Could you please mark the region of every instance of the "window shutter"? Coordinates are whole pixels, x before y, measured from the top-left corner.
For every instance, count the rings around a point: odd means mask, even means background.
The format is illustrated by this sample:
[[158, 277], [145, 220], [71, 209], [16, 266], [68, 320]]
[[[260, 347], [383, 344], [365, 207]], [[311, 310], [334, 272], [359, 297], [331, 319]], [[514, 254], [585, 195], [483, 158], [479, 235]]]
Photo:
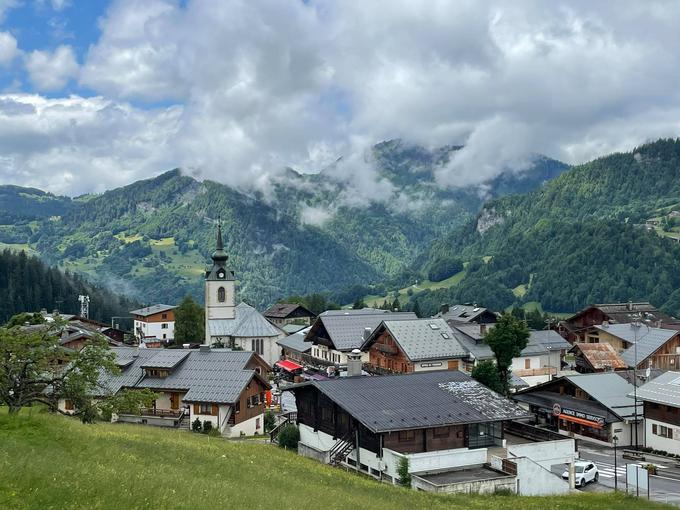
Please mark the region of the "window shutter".
[[219, 409], [217, 404], [212, 404], [212, 415], [216, 416], [217, 414], [218, 416]]
[[193, 406], [193, 410], [194, 414], [200, 414], [200, 411], [199, 404], [196, 404], [196, 402]]

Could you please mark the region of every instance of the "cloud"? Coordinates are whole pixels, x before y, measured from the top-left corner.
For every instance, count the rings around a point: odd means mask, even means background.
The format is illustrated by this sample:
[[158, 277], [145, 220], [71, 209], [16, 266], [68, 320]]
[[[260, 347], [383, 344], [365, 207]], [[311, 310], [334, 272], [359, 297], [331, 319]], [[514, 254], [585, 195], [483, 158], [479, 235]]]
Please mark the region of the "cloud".
[[314, 207], [303, 204], [300, 211], [300, 220], [302, 224], [310, 225], [320, 227], [333, 217], [333, 211], [323, 207]]
[[20, 53], [17, 46], [17, 40], [8, 32], [0, 32], [0, 66], [8, 66]]
[[[289, 166], [303, 173], [332, 167], [329, 178], [348, 185], [342, 199], [358, 203], [393, 196], [391, 185], [379, 176], [364, 149], [377, 141], [397, 138], [431, 147], [447, 144], [466, 144], [436, 176], [441, 186], [475, 186], [505, 170], [522, 171], [537, 152], [575, 164], [615, 150], [627, 150], [647, 140], [680, 134], [680, 30], [680, 4], [663, 1], [605, 3], [525, 0], [516, 2], [392, 0], [388, 2], [291, 1], [117, 0], [98, 23], [102, 34], [81, 59], [81, 70], [69, 48], [30, 53], [26, 63], [36, 88], [56, 92], [71, 80], [97, 97], [62, 99], [70, 105], [39, 106], [24, 122], [36, 131], [35, 139], [21, 140], [22, 151], [16, 162], [32, 167], [31, 181], [44, 187], [61, 185], [66, 181], [34, 166], [38, 160], [53, 169], [44, 145], [59, 153], [60, 168], [69, 168], [77, 189], [117, 185], [122, 177], [142, 178], [176, 166], [191, 168], [202, 176], [234, 185], [264, 189]], [[68, 119], [85, 115], [93, 130], [116, 141], [109, 148], [97, 141], [91, 151], [87, 134], [80, 131], [77, 143], [57, 145], [74, 134]], [[99, 179], [80, 179], [79, 168], [99, 168]], [[104, 111], [116, 112], [116, 124], [106, 127]], [[47, 109], [51, 136], [43, 135]], [[67, 158], [71, 146], [82, 162]], [[5, 183], [19, 175], [0, 173]]]
[[79, 68], [73, 49], [67, 45], [59, 45], [54, 52], [35, 50], [27, 55], [25, 65], [31, 81], [36, 88], [41, 91], [53, 91], [63, 89], [70, 79], [77, 76]]

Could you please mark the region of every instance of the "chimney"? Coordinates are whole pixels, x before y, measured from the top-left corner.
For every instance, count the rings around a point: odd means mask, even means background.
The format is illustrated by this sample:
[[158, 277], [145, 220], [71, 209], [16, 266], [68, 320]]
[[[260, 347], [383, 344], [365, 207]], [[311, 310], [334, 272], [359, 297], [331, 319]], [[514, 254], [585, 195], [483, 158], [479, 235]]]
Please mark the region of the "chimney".
[[486, 334], [487, 330], [487, 325], [485, 324], [480, 324], [480, 333], [483, 337]]
[[609, 321], [608, 320], [604, 320], [601, 325], [602, 327], [606, 329], [609, 325]]
[[199, 352], [203, 353], [207, 353], [211, 352], [211, 347], [208, 345], [200, 345]]
[[358, 349], [353, 349], [347, 356], [347, 376], [351, 377], [362, 376], [362, 370], [361, 351]]
[[450, 306], [449, 304], [442, 304], [440, 308], [440, 312], [442, 315], [448, 313]]
[[631, 300], [629, 300], [628, 305], [628, 309], [629, 311], [633, 311], [633, 304]]
[[182, 346], [183, 349], [189, 349], [190, 347], [190, 343], [183, 343]]
[[364, 343], [369, 338], [372, 332], [372, 329], [369, 327], [365, 327], [363, 333], [363, 337]]

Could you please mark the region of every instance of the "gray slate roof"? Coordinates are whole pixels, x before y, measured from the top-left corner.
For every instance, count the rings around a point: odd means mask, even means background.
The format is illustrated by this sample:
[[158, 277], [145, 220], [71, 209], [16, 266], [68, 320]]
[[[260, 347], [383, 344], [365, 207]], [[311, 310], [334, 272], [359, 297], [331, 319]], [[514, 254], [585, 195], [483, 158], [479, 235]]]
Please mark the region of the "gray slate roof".
[[299, 387], [312, 385], [375, 433], [418, 428], [426, 428], [459, 424], [500, 421], [530, 417], [529, 413], [513, 402], [492, 391], [461, 372], [455, 371], [435, 371], [409, 374], [374, 377], [350, 377], [324, 381], [313, 381], [290, 387], [293, 391]]
[[305, 316], [314, 317], [315, 315], [304, 306], [296, 303], [276, 303], [266, 310], [263, 314], [265, 317], [276, 318], [285, 318], [297, 310], [301, 309]]
[[213, 319], [209, 320], [210, 335], [213, 337], [233, 337], [248, 338], [277, 337], [285, 333], [269, 321], [259, 312], [251, 306], [242, 302], [235, 307], [235, 319]]
[[160, 349], [157, 354], [142, 364], [142, 368], [173, 368], [184, 360], [189, 354], [189, 350], [171, 349]]
[[[208, 352], [192, 350], [139, 349], [122, 347], [111, 349], [116, 353], [118, 365], [122, 368], [121, 374], [102, 374], [99, 382], [113, 394], [124, 388], [148, 388], [154, 390], [171, 390], [188, 391], [183, 400], [189, 402], [234, 403], [245, 387], [253, 377], [258, 377], [253, 370], [244, 369], [254, 353], [245, 351], [232, 351], [224, 349], [212, 349]], [[169, 352], [174, 352], [186, 354], [180, 363], [176, 364], [166, 378], [146, 377], [143, 367], [156, 367], [167, 360]], [[162, 359], [156, 361], [156, 356]]]
[[528, 344], [522, 351], [522, 356], [537, 355], [544, 355], [550, 352], [570, 349], [573, 346], [554, 330], [531, 330]]
[[382, 330], [386, 328], [408, 358], [412, 361], [419, 361], [436, 359], [462, 358], [467, 356], [467, 351], [462, 346], [444, 319], [413, 319], [411, 320], [384, 320], [373, 333], [367, 342], [362, 346], [362, 350], [366, 350], [377, 338]]
[[340, 351], [349, 351], [355, 348], [359, 348], [364, 342], [363, 334], [366, 327], [375, 330], [383, 320], [388, 319], [392, 321], [417, 319], [417, 316], [412, 312], [392, 312], [384, 310], [368, 309], [360, 310], [345, 310], [327, 311], [318, 316], [313, 328], [308, 334], [306, 340], [311, 342], [314, 338], [314, 331], [320, 324], [324, 327], [336, 349]]
[[[638, 365], [660, 348], [669, 340], [680, 333], [680, 331], [661, 328], [648, 328], [642, 324], [637, 330], [637, 363]], [[636, 330], [629, 324], [611, 324], [607, 326], [596, 326], [596, 328], [619, 338], [633, 345], [636, 339]], [[621, 357], [629, 367], [634, 367], [636, 358], [635, 347], [632, 345], [621, 354]]]
[[[634, 416], [635, 412], [635, 401], [628, 394], [634, 390], [634, 386], [624, 378], [615, 372], [600, 372], [602, 373], [584, 374], [565, 376], [565, 378], [584, 391], [603, 405], [622, 418]], [[642, 411], [638, 403], [638, 414], [641, 415]]]
[[456, 304], [449, 307], [448, 311], [438, 314], [437, 317], [447, 320], [451, 320], [465, 323], [473, 321], [487, 310], [487, 308], [473, 305], [466, 305]]
[[279, 346], [303, 353], [307, 353], [311, 350], [312, 344], [309, 342], [305, 342], [305, 337], [310, 328], [311, 327], [307, 327], [301, 331], [280, 339], [276, 341]]
[[669, 371], [662, 374], [643, 385], [638, 387], [637, 392], [638, 400], [647, 401], [676, 407], [680, 407], [680, 372]]
[[176, 307], [171, 305], [161, 304], [157, 304], [131, 311], [130, 310], [130, 314], [146, 317], [152, 315], [174, 309]]

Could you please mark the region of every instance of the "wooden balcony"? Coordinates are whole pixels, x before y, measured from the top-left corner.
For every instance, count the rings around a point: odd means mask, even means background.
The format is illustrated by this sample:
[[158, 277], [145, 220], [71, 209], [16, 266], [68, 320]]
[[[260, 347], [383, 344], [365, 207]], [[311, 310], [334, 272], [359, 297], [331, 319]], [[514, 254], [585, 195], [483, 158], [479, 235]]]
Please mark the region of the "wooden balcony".
[[158, 409], [150, 408], [142, 408], [140, 414], [143, 416], [166, 417], [167, 418], [179, 418], [182, 412], [181, 410]]
[[544, 376], [553, 376], [557, 375], [557, 367], [541, 367], [543, 368], [527, 369], [513, 370], [512, 373], [518, 377], [523, 378], [521, 377]]
[[379, 351], [385, 354], [389, 354], [392, 355], [397, 354], [398, 350], [396, 346], [392, 345], [389, 345], [381, 343], [375, 343], [375, 348]]

